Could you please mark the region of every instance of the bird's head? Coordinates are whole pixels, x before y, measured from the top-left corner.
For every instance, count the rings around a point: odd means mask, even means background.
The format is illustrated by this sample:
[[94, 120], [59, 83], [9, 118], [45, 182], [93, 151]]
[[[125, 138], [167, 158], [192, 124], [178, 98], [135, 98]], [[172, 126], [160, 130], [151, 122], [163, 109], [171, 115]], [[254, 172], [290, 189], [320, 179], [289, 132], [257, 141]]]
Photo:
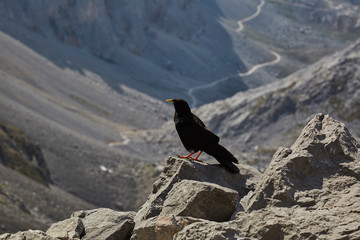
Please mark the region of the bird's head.
[[179, 114], [183, 114], [192, 112], [191, 111], [191, 110], [188, 104], [185, 100], [181, 99], [168, 99], [165, 101], [173, 103], [175, 108], [175, 111]]

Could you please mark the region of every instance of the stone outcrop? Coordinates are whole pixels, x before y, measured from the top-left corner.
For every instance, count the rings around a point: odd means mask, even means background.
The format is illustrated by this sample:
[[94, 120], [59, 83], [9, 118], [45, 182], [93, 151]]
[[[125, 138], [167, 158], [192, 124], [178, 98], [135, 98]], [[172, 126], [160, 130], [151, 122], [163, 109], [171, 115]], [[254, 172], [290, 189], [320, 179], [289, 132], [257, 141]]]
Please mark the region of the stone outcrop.
[[108, 240], [125, 239], [129, 239], [134, 227], [133, 219], [135, 215], [135, 212], [120, 212], [105, 208], [74, 212], [69, 219], [64, 220], [57, 223], [52, 224], [46, 232], [29, 230], [25, 232], [19, 232], [15, 234], [6, 234], [0, 235], [0, 240], [16, 240], [20, 239], [27, 240], [58, 240], [81, 239], [87, 240], [88, 239], [104, 239]]
[[221, 222], [224, 221], [228, 221], [235, 210], [238, 198], [238, 192], [231, 189], [222, 187], [216, 184], [206, 183], [190, 180], [183, 180], [182, 182], [176, 183], [168, 194], [166, 199], [164, 202], [160, 215], [164, 215], [187, 216]]
[[274, 156], [267, 170], [262, 174], [247, 166], [238, 164], [241, 171], [238, 175], [230, 173], [220, 166], [196, 162], [170, 157], [166, 160], [164, 169], [158, 181], [154, 183], [153, 191], [146, 202], [136, 214], [116, 212], [109, 209], [99, 209], [75, 212], [70, 219], [52, 225], [46, 233], [38, 231], [20, 232], [12, 235], [8, 234], [1, 235], [0, 239], [34, 239], [35, 235], [42, 239], [118, 239], [147, 240], [174, 239], [178, 240], [191, 239], [221, 240], [230, 239], [360, 239], [360, 145], [351, 135], [345, 126], [327, 115], [317, 114], [307, 125], [293, 145], [289, 148], [280, 147]]
[[[134, 220], [135, 224], [133, 239], [147, 239], [141, 237], [145, 231], [148, 232], [152, 229], [163, 229], [159, 232], [171, 232], [172, 236], [180, 230], [178, 221], [182, 227], [186, 226], [191, 222], [201, 222], [206, 220], [219, 221], [228, 221], [236, 209], [237, 199], [241, 199], [250, 191], [255, 189], [256, 184], [262, 175], [255, 169], [245, 164], [239, 164], [240, 174], [234, 174], [229, 172], [218, 164], [211, 165], [206, 163], [189, 161], [179, 158], [169, 157], [165, 162], [165, 166], [163, 171], [158, 180], [154, 183], [152, 193], [144, 204], [137, 213]], [[158, 239], [167, 239], [160, 234]], [[185, 219], [178, 216], [191, 217]], [[168, 220], [164, 223], [164, 219], [172, 219], [172, 221]]]
[[134, 230], [134, 234], [132, 238], [133, 240], [140, 239], [153, 240], [172, 239], [175, 234], [180, 231], [185, 227], [195, 222], [203, 221], [201, 219], [189, 217], [184, 217], [166, 216], [162, 215], [164, 216], [159, 216], [148, 219], [141, 222], [135, 226]]
[[59, 240], [59, 238], [52, 237], [47, 235], [45, 232], [38, 230], [27, 230], [29, 231], [20, 232], [13, 234], [6, 233], [1, 235], [0, 234], [0, 239], [3, 240], [20, 240], [18, 239], [25, 240]]
[[80, 218], [83, 223], [84, 227], [84, 231], [82, 234], [81, 239], [87, 240], [94, 239], [105, 239], [109, 240], [116, 239], [125, 239], [129, 238], [134, 227], [134, 223], [133, 219], [135, 215], [135, 212], [120, 212], [105, 208], [100, 208], [102, 209], [98, 209], [83, 211], [79, 211], [72, 214], [72, 218]]
[[273, 239], [284, 237], [291, 239], [297, 237], [305, 239], [357, 239], [360, 235], [360, 225], [359, 214], [360, 204], [359, 200], [360, 186], [360, 145], [351, 135], [343, 124], [326, 115], [318, 114], [309, 122], [293, 145], [289, 148], [279, 148], [268, 168], [265, 172], [256, 190], [240, 202], [246, 211], [237, 213], [234, 219], [241, 231], [247, 231], [249, 236], [259, 239], [268, 239], [264, 236], [269, 236]]
[[72, 217], [72, 218], [61, 221], [57, 223], [52, 224], [45, 234], [47, 234], [61, 240], [72, 239], [80, 238], [82, 234], [84, 231], [84, 226], [80, 218], [76, 217]]
[[255, 184], [259, 179], [261, 175], [257, 170], [244, 164], [239, 164], [240, 172], [239, 174], [233, 174], [218, 165], [211, 165], [204, 163], [192, 162], [178, 158], [170, 157], [166, 160], [164, 169], [158, 180], [154, 184], [152, 193], [144, 205], [140, 208], [135, 217], [135, 222], [139, 222], [146, 219], [159, 215], [162, 211], [164, 202], [175, 184], [184, 180], [193, 180], [199, 182], [205, 182], [214, 183], [222, 187], [228, 188], [237, 191], [240, 199], [251, 190], [255, 188]]
[[[327, 116], [318, 113], [308, 124], [303, 130], [300, 136], [290, 148], [279, 148], [264, 175], [261, 182], [245, 208], [251, 210], [263, 208], [270, 206], [289, 207], [296, 205], [303, 207], [309, 207], [317, 204], [320, 199], [319, 196], [327, 195], [330, 191], [334, 196], [334, 191], [342, 191], [346, 187], [350, 187], [359, 180], [359, 170], [355, 161], [360, 156], [357, 150], [360, 146], [356, 141], [349, 133], [343, 124]], [[341, 187], [337, 186], [339, 181], [347, 184]]]
[[221, 224], [214, 222], [198, 222], [186, 227], [181, 231], [174, 235], [173, 240], [185, 240], [198, 239], [225, 240], [229, 239], [244, 240], [250, 240], [250, 238], [245, 238], [234, 223], [221, 223]]

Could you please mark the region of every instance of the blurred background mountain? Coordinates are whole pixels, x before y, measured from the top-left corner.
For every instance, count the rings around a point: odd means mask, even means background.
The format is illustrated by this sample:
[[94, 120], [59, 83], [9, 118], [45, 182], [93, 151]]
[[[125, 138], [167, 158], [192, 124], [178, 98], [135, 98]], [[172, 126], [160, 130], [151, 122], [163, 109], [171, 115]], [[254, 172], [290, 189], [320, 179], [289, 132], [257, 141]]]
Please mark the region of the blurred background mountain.
[[181, 0], [177, 1], [161, 0], [116, 1], [112, 0], [76, 0], [42, 1], [41, 0], [0, 1], [0, 122], [0, 215], [0, 232], [12, 232], [29, 228], [44, 229], [51, 223], [65, 218], [74, 210], [96, 207], [108, 207], [119, 210], [135, 210], [143, 203], [160, 171], [165, 157], [185, 152], [175, 132], [172, 120], [173, 108], [165, 103], [164, 99], [181, 97], [189, 101], [203, 121], [222, 138], [222, 142], [241, 160], [262, 169], [269, 163], [276, 148], [281, 145], [289, 147], [307, 120], [317, 112], [328, 113], [346, 123], [355, 137], [359, 138], [360, 102], [360, 0], [267, 0]]

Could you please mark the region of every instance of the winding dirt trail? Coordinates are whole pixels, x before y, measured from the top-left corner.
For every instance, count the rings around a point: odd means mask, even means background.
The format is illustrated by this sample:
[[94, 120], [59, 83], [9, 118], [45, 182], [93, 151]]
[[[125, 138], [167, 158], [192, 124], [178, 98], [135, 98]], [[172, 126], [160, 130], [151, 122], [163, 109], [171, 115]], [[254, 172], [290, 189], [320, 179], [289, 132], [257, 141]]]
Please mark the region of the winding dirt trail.
[[239, 73], [238, 76], [242, 77], [251, 75], [252, 74], [259, 69], [267, 66], [276, 64], [277, 63], [281, 60], [281, 56], [277, 53], [273, 51], [269, 51], [273, 56], [274, 54], [275, 59], [269, 62], [267, 62], [253, 66], [250, 70], [244, 73]]
[[[196, 107], [198, 103], [198, 101], [194, 92], [201, 89], [210, 88], [215, 86], [231, 78], [236, 77], [243, 77], [248, 76], [252, 74], [261, 68], [272, 65], [276, 64], [281, 60], [281, 56], [277, 53], [273, 51], [270, 51], [271, 54], [275, 56], [274, 60], [267, 62], [255, 65], [249, 70], [248, 71], [243, 73], [239, 72], [239, 73], [221, 78], [214, 81], [208, 84], [193, 87], [188, 90], [187, 94], [190, 96], [191, 102], [192, 107]], [[257, 7], [257, 8], [256, 12], [252, 15], [237, 22], [238, 26], [238, 27], [235, 32], [241, 32], [244, 28], [244, 23], [249, 21], [255, 18], [260, 14], [265, 3], [265, 0], [261, 0], [261, 1]]]
[[261, 12], [262, 8], [265, 3], [265, 0], [261, 0], [260, 4], [257, 7], [257, 11], [252, 15], [248, 17], [237, 22], [238, 26], [239, 27], [235, 30], [238, 32], [242, 31], [244, 27], [243, 23], [247, 22], [253, 19], [258, 16]]

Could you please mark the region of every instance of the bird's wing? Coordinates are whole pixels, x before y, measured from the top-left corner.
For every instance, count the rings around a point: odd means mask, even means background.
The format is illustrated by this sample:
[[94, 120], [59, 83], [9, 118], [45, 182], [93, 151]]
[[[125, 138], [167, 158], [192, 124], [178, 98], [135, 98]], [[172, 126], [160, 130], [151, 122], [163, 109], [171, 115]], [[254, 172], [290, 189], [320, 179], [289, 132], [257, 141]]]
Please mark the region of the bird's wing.
[[187, 149], [200, 150], [205, 148], [205, 147], [213, 145], [218, 143], [220, 139], [219, 138], [219, 137], [204, 127], [199, 125], [199, 124], [192, 122], [194, 123], [189, 124], [189, 123], [177, 126], [178, 130], [179, 136], [184, 145]]
[[199, 126], [200, 127], [195, 127], [198, 129], [194, 131], [200, 131], [200, 136], [203, 137], [209, 138], [209, 142], [214, 143], [216, 142], [217, 144], [220, 140], [220, 138], [215, 134], [209, 130], [207, 128], [200, 118], [199, 118], [194, 114], [193, 113], [195, 124], [196, 122]]
[[201, 126], [202, 127], [206, 128], [205, 124], [204, 124], [200, 118], [199, 118], [194, 114], [192, 114], [195, 122]]

